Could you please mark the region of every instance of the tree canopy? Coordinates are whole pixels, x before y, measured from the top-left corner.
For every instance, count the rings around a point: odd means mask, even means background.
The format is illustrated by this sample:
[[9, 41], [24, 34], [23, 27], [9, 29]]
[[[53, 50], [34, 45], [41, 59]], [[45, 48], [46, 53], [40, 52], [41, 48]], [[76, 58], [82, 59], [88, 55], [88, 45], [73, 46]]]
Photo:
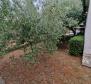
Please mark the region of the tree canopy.
[[[70, 0], [55, 0], [45, 0], [44, 5], [42, 10], [42, 14], [39, 14], [37, 11], [35, 6], [34, 5], [32, 0], [25, 0], [27, 1], [21, 0], [12, 0], [12, 2], [9, 0], [1, 0], [0, 3], [1, 3], [0, 8], [0, 28], [1, 32], [0, 30], [0, 50], [5, 51], [6, 48], [7, 50], [7, 42], [8, 42], [13, 39], [14, 40], [16, 41], [16, 45], [21, 45], [25, 43], [27, 43], [30, 48], [30, 53], [34, 52], [33, 53], [32, 55], [34, 55], [34, 53], [38, 52], [40, 47], [39, 44], [41, 44], [42, 48], [49, 50], [47, 51], [52, 51], [56, 49], [57, 49], [57, 47], [56, 45], [59, 40], [65, 33], [66, 28], [73, 28], [73, 27], [78, 25], [79, 21], [79, 17], [81, 16], [82, 10], [82, 6], [81, 1], [77, 0], [76, 1]], [[77, 3], [79, 4], [74, 4]], [[24, 48], [25, 49], [28, 47]]]

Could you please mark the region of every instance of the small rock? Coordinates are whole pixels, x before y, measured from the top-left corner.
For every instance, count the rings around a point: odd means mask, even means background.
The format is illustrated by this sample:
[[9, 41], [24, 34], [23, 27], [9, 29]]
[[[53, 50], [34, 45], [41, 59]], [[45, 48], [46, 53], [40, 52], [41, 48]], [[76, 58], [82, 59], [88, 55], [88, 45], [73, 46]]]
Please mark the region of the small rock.
[[5, 82], [2, 78], [1, 76], [0, 78], [0, 84], [5, 84]]

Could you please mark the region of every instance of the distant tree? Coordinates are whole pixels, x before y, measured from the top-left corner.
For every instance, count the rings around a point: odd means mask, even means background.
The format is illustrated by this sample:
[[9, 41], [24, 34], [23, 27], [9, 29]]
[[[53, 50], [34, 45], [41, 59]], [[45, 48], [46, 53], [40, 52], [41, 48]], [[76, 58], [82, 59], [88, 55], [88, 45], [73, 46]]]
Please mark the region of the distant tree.
[[51, 1], [46, 0], [48, 5], [50, 2], [52, 6], [53, 3], [54, 5], [54, 7], [50, 7], [49, 9], [55, 8], [55, 3], [57, 5], [56, 12], [57, 10], [60, 11], [56, 13], [59, 13], [55, 16], [58, 17], [59, 17], [59, 19], [63, 25], [64, 28], [67, 28], [73, 31], [73, 32], [75, 36], [76, 32], [74, 28], [74, 27], [78, 26], [81, 18], [83, 9], [81, 0], [49, 0]]
[[[65, 14], [65, 17], [63, 18], [64, 26], [69, 29], [73, 31], [74, 35], [76, 34], [75, 28], [73, 27], [77, 27], [79, 24], [82, 14], [83, 7], [82, 6], [81, 0], [64, 0], [62, 4], [63, 4], [62, 7]], [[76, 3], [77, 3], [77, 4], [76, 5]]]
[[[58, 13], [57, 11], [58, 14], [55, 16], [60, 18], [59, 19], [63, 25], [64, 28], [67, 28], [73, 31], [74, 35], [76, 34], [75, 28], [74, 27], [78, 26], [80, 22], [80, 20], [82, 16], [83, 7], [82, 4], [81, 0], [49, 0], [51, 1], [47, 0], [45, 1], [47, 1], [47, 5], [50, 4], [49, 6], [50, 8], [49, 9], [55, 8], [55, 4], [57, 5], [56, 12], [57, 10], [61, 11]], [[54, 4], [54, 7], [50, 7], [50, 6]]]
[[83, 22], [84, 26], [86, 25], [86, 21], [87, 15], [89, 4], [89, 0], [81, 0], [82, 2], [83, 10], [82, 14], [82, 18], [80, 22]]

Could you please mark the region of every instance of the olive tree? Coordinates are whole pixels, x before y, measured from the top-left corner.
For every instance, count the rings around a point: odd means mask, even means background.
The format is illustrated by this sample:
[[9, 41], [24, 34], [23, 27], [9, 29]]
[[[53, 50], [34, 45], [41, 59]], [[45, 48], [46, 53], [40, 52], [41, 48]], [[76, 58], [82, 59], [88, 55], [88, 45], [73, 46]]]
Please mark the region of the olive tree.
[[[56, 45], [60, 37], [64, 34], [64, 30], [63, 23], [60, 19], [61, 16], [60, 7], [57, 2], [55, 5], [51, 3], [48, 4], [50, 5], [46, 5], [46, 6], [43, 10], [42, 15], [39, 14], [34, 6], [33, 1], [31, 0], [26, 0], [23, 5], [23, 2], [22, 4], [18, 1], [20, 0], [12, 0], [12, 4], [10, 6], [10, 2], [9, 0], [5, 0], [8, 2], [4, 4], [3, 3], [1, 9], [3, 16], [0, 17], [5, 18], [7, 19], [4, 19], [5, 25], [0, 27], [1, 30], [2, 28], [3, 27], [4, 31], [1, 32], [4, 34], [0, 34], [5, 36], [4, 37], [5, 37], [9, 36], [9, 38], [5, 38], [4, 39], [2, 43], [4, 43], [5, 46], [7, 42], [8, 41], [11, 41], [9, 40], [14, 39], [16, 41], [16, 45], [21, 46], [19, 45], [26, 44], [29, 46], [24, 46], [24, 50], [26, 50], [27, 47], [31, 49], [28, 49], [29, 53], [28, 54], [29, 57], [37, 55], [40, 48], [41, 46], [41, 49], [45, 49], [49, 51], [53, 51], [53, 50], [57, 49], [57, 47]], [[6, 15], [4, 15], [4, 10], [6, 11]], [[7, 47], [6, 45], [5, 48], [3, 50], [4, 52]], [[3, 0], [0, 2], [4, 3], [4, 1]], [[0, 20], [3, 21], [3, 19]], [[6, 8], [5, 6], [6, 4]], [[3, 36], [1, 36], [2, 38]], [[54, 6], [56, 7], [53, 7]], [[2, 9], [3, 8], [5, 9]], [[2, 51], [2, 48], [1, 49]], [[7, 41], [6, 40], [7, 39]]]
[[[0, 20], [2, 23], [0, 27], [0, 30], [2, 30], [1, 37], [4, 37], [4, 41], [0, 40], [2, 43], [0, 44], [4, 43], [5, 47], [5, 49], [3, 49], [3, 52], [7, 48], [6, 43], [12, 39], [14, 39], [16, 41], [16, 45], [21, 46], [19, 45], [26, 44], [28, 45], [23, 47], [25, 51], [27, 48], [27, 47], [31, 49], [28, 49], [28, 56], [34, 56], [38, 54], [38, 52], [40, 49], [43, 50], [45, 49], [49, 51], [53, 51], [57, 49], [57, 47], [56, 45], [59, 40], [65, 33], [66, 28], [70, 28], [70, 29], [77, 25], [79, 22], [79, 20], [78, 20], [81, 14], [82, 6], [79, 0], [77, 0], [79, 5], [75, 4], [77, 2], [72, 0], [68, 1], [70, 0], [45, 0], [44, 5], [42, 10], [42, 14], [39, 14], [37, 11], [35, 6], [34, 5], [32, 0], [12, 0], [12, 4], [10, 4], [10, 0], [1, 0], [1, 8], [0, 10], [2, 15]], [[2, 48], [0, 48], [1, 49], [2, 51]], [[2, 36], [3, 35], [5, 36]]]
[[62, 9], [60, 5], [62, 4], [54, 0], [49, 0], [51, 1], [47, 0], [46, 1], [43, 8], [43, 12], [41, 16], [41, 25], [44, 29], [44, 33], [47, 34], [47, 39], [49, 39], [45, 41], [46, 47], [49, 47], [47, 48], [51, 50], [52, 48], [52, 50], [57, 48], [57, 44], [59, 40], [65, 33], [65, 27], [63, 26], [63, 22], [61, 18], [62, 17], [64, 16], [64, 13], [61, 11]]
[[[64, 30], [63, 23], [60, 18], [61, 14], [60, 9], [60, 5], [59, 7], [58, 3], [55, 3], [55, 5], [51, 3], [47, 3], [49, 4], [45, 4], [45, 7], [43, 7], [42, 14], [38, 14], [38, 12], [34, 13], [34, 9], [33, 11], [33, 15], [35, 16], [31, 16], [31, 11], [30, 14], [30, 20], [29, 18], [25, 20], [28, 20], [24, 22], [28, 22], [24, 24], [23, 24], [20, 31], [20, 41], [22, 37], [23, 38], [21, 42], [23, 41], [25, 44], [25, 42], [29, 43], [29, 45], [31, 48], [33, 52], [38, 51], [40, 47], [38, 44], [41, 44], [42, 48], [43, 48], [49, 51], [53, 51], [57, 49], [57, 43], [59, 39], [64, 34]], [[29, 5], [29, 2], [28, 3]], [[54, 6], [56, 7], [53, 7]]]

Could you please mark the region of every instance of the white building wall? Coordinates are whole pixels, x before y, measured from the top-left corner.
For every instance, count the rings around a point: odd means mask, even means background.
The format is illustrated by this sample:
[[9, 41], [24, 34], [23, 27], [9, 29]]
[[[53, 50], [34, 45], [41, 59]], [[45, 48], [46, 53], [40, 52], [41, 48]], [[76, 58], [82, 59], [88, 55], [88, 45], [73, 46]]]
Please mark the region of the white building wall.
[[91, 0], [90, 1], [89, 10], [88, 15], [86, 27], [85, 32], [85, 39], [84, 48], [83, 57], [82, 64], [87, 66], [90, 67], [91, 67]]

